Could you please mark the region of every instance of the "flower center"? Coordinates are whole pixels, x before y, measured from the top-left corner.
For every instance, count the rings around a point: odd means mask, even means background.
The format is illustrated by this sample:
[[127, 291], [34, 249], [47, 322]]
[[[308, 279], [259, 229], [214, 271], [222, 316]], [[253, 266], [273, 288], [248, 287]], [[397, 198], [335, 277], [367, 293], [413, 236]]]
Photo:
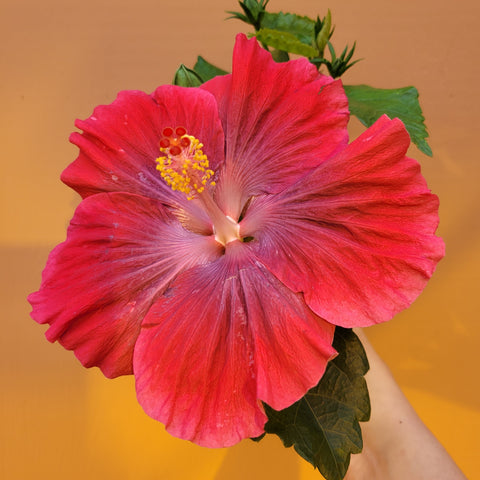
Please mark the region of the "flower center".
[[197, 197], [203, 205], [212, 222], [215, 238], [218, 242], [224, 245], [232, 241], [240, 239], [239, 230], [239, 223], [223, 213], [212, 196], [209, 186], [215, 186], [215, 181], [211, 180], [215, 172], [209, 168], [209, 162], [207, 156], [202, 152], [203, 145], [198, 139], [188, 134], [184, 127], [168, 128], [163, 129], [159, 145], [160, 151], [163, 155], [156, 159], [156, 168], [164, 180], [174, 191], [178, 190], [184, 193], [189, 201]]

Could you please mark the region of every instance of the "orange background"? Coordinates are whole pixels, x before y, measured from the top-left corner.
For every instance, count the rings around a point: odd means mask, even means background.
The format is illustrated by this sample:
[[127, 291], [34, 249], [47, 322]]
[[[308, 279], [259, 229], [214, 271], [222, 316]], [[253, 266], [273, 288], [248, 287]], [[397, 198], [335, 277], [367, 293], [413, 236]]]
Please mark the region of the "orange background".
[[[237, 10], [236, 1], [88, 0], [4, 0], [0, 3], [1, 115], [0, 227], [2, 334], [0, 338], [0, 478], [8, 480], [76, 479], [154, 480], [317, 479], [321, 476], [273, 437], [258, 445], [248, 440], [228, 450], [208, 450], [168, 436], [161, 425], [148, 418], [136, 403], [132, 378], [105, 380], [96, 369], [85, 370], [71, 353], [45, 341], [42, 328], [30, 320], [26, 295], [37, 288], [49, 249], [64, 239], [66, 227], [79, 198], [57, 178], [65, 166], [75, 158], [77, 151], [67, 140], [75, 118], [86, 118], [97, 104], [110, 103], [121, 89], [139, 89], [149, 92], [161, 83], [170, 83], [179, 62], [192, 66], [198, 53], [222, 67], [229, 68], [235, 32], [249, 30], [236, 20], [225, 21], [225, 10]], [[419, 89], [434, 152], [433, 160], [412, 149], [410, 154], [420, 160], [430, 188], [441, 197], [441, 233], [447, 244], [447, 254], [426, 290], [413, 306], [389, 323], [368, 330], [369, 337], [389, 365], [416, 409], [470, 479], [479, 479], [480, 388], [478, 371], [479, 335], [479, 162], [477, 148], [479, 137], [478, 0], [460, 0], [455, 3], [435, 0], [406, 0], [399, 2], [379, 0], [349, 1], [330, 0], [336, 30], [334, 42], [338, 49], [357, 40], [357, 57], [365, 58], [343, 77], [347, 84], [365, 83], [384, 88], [414, 85]], [[313, 16], [326, 14], [317, 0], [298, 0], [296, 12]], [[270, 0], [270, 11], [292, 11], [292, 1]], [[360, 128], [354, 123], [351, 131], [358, 133]]]

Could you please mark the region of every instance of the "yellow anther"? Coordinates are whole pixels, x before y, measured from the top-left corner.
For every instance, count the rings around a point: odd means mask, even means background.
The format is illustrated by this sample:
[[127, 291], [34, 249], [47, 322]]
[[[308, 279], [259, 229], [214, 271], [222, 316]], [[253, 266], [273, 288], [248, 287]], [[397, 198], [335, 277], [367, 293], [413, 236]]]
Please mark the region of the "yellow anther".
[[189, 200], [193, 199], [196, 193], [202, 193], [208, 183], [211, 185], [216, 185], [210, 179], [214, 174], [213, 170], [209, 169], [209, 163], [207, 157], [202, 151], [203, 145], [199, 140], [192, 136], [185, 134], [178, 138], [173, 136], [174, 129], [166, 128], [163, 133], [173, 133], [167, 137], [164, 137], [160, 142], [160, 152], [166, 155], [156, 158], [156, 168], [160, 173], [161, 176], [172, 189], [184, 192]]

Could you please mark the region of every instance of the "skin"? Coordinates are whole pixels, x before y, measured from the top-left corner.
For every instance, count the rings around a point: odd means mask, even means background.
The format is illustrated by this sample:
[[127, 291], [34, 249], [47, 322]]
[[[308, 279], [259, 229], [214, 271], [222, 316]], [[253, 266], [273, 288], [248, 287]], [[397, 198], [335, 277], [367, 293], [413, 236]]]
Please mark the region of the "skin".
[[364, 345], [370, 365], [370, 370], [366, 376], [371, 400], [372, 412], [370, 421], [361, 424], [364, 442], [363, 453], [351, 456], [351, 463], [345, 480], [466, 480], [466, 478], [443, 447], [420, 419], [395, 381], [389, 369], [375, 351], [362, 330], [354, 330]]

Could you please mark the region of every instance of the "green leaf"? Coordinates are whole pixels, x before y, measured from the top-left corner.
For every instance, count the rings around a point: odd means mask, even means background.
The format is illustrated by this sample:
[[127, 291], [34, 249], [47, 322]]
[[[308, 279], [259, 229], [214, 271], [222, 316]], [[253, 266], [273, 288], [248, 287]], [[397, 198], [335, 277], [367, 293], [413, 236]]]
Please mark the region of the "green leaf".
[[193, 69], [196, 74], [205, 82], [217, 76], [227, 74], [228, 72], [219, 68], [208, 62], [202, 57], [198, 55], [197, 61]]
[[244, 22], [248, 24], [250, 24], [250, 21], [247, 16], [244, 15], [239, 12], [231, 11], [227, 11], [225, 12], [231, 14], [231, 16], [226, 18], [229, 19], [237, 19]]
[[308, 45], [311, 45], [314, 38], [314, 34], [315, 22], [308, 17], [295, 15], [295, 14], [279, 12], [280, 13], [272, 13], [266, 12], [262, 20], [262, 28], [265, 28], [289, 33], [295, 36], [299, 41]]
[[238, 2], [244, 12], [244, 14], [238, 12], [230, 11], [226, 11], [233, 16], [227, 18], [234, 18], [242, 21], [249, 24], [253, 25], [256, 31], [260, 29], [265, 12], [266, 5], [268, 4], [269, 0], [246, 0], [243, 2]]
[[196, 72], [188, 68], [182, 64], [179, 68], [175, 74], [173, 82], [174, 86], [175, 85], [186, 87], [197, 87], [203, 83], [203, 81]]
[[319, 19], [318, 22], [322, 25], [315, 39], [317, 47], [321, 54], [324, 50], [333, 32], [331, 30], [331, 13], [329, 8], [327, 14], [322, 23]]
[[279, 50], [300, 55], [307, 57], [315, 57], [319, 52], [313, 47], [302, 42], [294, 35], [290, 33], [266, 28], [261, 28], [256, 34], [257, 39], [264, 44]]
[[361, 343], [352, 330], [337, 327], [333, 344], [339, 355], [329, 363], [324, 375], [317, 386], [313, 388], [300, 400], [285, 410], [277, 411], [265, 405], [266, 412], [269, 419], [265, 427], [265, 432], [277, 434], [287, 448], [291, 446], [306, 460], [319, 470], [327, 480], [342, 480], [347, 472], [351, 454], [361, 452], [363, 445], [359, 421], [367, 421], [370, 416], [370, 403], [364, 376], [369, 367], [365, 352]]
[[396, 89], [379, 89], [371, 87], [367, 85], [356, 85], [354, 86], [345, 86], [345, 91], [349, 101], [350, 112], [357, 117], [362, 123], [368, 127], [372, 125], [382, 114], [386, 114], [391, 118], [398, 117], [404, 123], [413, 143], [424, 153], [429, 156], [432, 156], [432, 151], [426, 140], [428, 135], [424, 121], [424, 117], [418, 99], [419, 94], [415, 87], [408, 87]]
[[271, 52], [273, 60], [278, 63], [281, 63], [286, 62], [290, 60], [290, 55], [286, 52], [281, 50], [273, 49]]

